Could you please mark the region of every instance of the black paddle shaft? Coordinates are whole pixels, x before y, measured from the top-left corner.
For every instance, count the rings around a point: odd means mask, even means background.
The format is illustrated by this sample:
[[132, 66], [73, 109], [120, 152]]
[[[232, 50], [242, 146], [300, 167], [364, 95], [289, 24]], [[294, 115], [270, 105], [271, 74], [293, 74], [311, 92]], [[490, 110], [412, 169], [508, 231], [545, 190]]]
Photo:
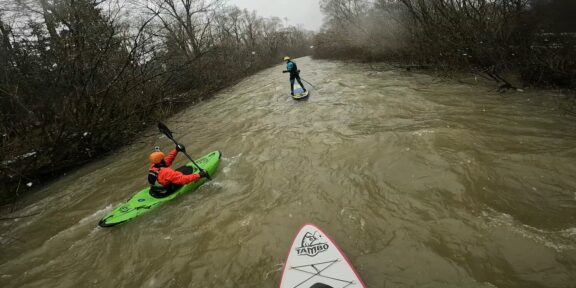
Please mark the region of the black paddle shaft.
[[[176, 146], [180, 145], [173, 137], [172, 132], [166, 125], [160, 122], [158, 122], [158, 127], [161, 133], [162, 133], [168, 138], [174, 142]], [[208, 180], [211, 180], [211, 176], [203, 169], [192, 159], [190, 155], [188, 155], [186, 151], [182, 151], [187, 158], [201, 171], [204, 171], [207, 176]]]
[[313, 88], [316, 89], [316, 88], [313, 84], [302, 78], [300, 79], [302, 80], [308, 84]]

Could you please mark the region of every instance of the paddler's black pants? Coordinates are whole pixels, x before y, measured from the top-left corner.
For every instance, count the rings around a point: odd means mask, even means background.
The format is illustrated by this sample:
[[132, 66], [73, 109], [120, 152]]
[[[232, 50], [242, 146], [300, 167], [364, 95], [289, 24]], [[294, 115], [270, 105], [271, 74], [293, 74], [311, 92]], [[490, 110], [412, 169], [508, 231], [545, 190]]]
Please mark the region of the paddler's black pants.
[[305, 92], [306, 90], [298, 74], [293, 74], [295, 75], [290, 75], [291, 93], [292, 95], [294, 90], [294, 86], [295, 80], [296, 80], [303, 89]]

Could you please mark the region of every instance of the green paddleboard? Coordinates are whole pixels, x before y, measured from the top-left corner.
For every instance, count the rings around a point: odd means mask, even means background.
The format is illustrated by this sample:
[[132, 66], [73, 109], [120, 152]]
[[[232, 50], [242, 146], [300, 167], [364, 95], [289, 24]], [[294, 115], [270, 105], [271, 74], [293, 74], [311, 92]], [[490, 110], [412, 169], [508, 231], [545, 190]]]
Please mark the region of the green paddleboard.
[[[161, 198], [155, 198], [150, 193], [150, 188], [148, 187], [142, 190], [134, 195], [124, 203], [118, 206], [99, 221], [98, 225], [102, 227], [110, 227], [130, 220], [146, 213], [159, 206], [163, 203], [171, 200], [189, 191], [195, 190], [208, 180], [203, 178], [195, 182], [182, 186], [179, 190], [168, 196]], [[221, 153], [220, 151], [214, 151], [195, 161], [200, 167], [208, 172], [211, 177], [213, 177], [220, 163]], [[198, 168], [191, 162], [189, 162], [185, 165], [194, 169], [193, 173], [198, 173]]]

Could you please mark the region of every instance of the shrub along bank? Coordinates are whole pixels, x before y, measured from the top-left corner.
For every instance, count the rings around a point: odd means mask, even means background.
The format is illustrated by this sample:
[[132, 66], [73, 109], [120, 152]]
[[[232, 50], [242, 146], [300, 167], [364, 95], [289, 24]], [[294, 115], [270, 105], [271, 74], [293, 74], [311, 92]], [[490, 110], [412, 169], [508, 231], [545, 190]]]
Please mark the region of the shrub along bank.
[[308, 53], [311, 37], [310, 33], [294, 27], [285, 27], [279, 18], [267, 19], [246, 10], [224, 5], [219, 0], [207, 1], [181, 1], [159, 0], [147, 1], [147, 6], [126, 6], [102, 5], [103, 1], [89, 0], [43, 0], [32, 2], [9, 0], [0, 12], [0, 165], [0, 203], [12, 200], [28, 188], [26, 184], [59, 175], [66, 170], [91, 160], [129, 142], [145, 127], [244, 77], [271, 65], [278, 64], [285, 54], [300, 56]]

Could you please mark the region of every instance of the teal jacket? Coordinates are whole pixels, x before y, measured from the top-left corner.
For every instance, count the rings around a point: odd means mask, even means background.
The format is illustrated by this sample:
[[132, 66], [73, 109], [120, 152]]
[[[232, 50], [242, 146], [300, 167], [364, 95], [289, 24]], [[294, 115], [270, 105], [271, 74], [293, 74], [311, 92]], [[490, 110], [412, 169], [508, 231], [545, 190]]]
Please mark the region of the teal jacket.
[[299, 75], [298, 74], [298, 69], [296, 63], [290, 60], [290, 61], [287, 62], [287, 70], [285, 71], [289, 72], [291, 77]]

